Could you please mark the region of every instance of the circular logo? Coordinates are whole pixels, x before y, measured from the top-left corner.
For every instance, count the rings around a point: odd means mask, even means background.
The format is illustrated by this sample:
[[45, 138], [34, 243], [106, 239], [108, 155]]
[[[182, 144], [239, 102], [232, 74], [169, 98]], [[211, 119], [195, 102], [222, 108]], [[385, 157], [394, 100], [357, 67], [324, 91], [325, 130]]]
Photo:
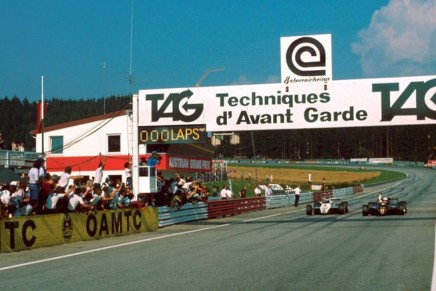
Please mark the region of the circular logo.
[[71, 238], [73, 234], [73, 223], [72, 219], [70, 215], [66, 213], [63, 218], [61, 226], [62, 236], [65, 242], [68, 242]]
[[286, 55], [286, 62], [290, 70], [297, 75], [302, 76], [322, 76], [326, 74], [325, 65], [326, 67], [326, 54], [325, 49], [321, 43], [316, 39], [309, 37], [302, 37], [292, 42], [288, 49]]

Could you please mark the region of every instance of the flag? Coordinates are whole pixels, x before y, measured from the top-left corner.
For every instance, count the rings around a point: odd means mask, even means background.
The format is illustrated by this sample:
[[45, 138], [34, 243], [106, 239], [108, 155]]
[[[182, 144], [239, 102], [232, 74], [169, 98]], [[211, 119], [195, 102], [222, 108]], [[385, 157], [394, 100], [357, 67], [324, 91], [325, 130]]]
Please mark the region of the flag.
[[[36, 123], [36, 134], [41, 133], [42, 116], [41, 107], [41, 102], [37, 102], [37, 111], [36, 118], [37, 116]], [[48, 103], [44, 102], [44, 116], [47, 113]]]

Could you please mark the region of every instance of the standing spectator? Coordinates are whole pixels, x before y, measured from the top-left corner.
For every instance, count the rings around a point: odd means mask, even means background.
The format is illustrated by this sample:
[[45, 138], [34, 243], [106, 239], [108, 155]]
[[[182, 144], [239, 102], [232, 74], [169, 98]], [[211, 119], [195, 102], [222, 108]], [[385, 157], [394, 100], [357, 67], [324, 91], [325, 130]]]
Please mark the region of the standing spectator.
[[240, 180], [243, 181], [244, 180], [244, 176], [243, 171], [241, 171], [240, 176]]
[[124, 168], [126, 179], [126, 184], [124, 185], [128, 186], [132, 186], [132, 170], [130, 166], [130, 164], [129, 162], [125, 162], [124, 164]]
[[20, 143], [18, 146], [17, 150], [22, 152], [25, 151], [24, 143]]
[[103, 177], [103, 172], [106, 162], [106, 156], [104, 162], [100, 162], [98, 167], [96, 170], [94, 178], [94, 182], [93, 183], [94, 189], [101, 189], [101, 184]]
[[240, 198], [246, 198], [247, 192], [247, 188], [248, 187], [244, 186], [243, 187], [239, 193]]
[[249, 171], [248, 174], [248, 180], [251, 181], [251, 171]]
[[38, 197], [38, 203], [37, 212], [39, 213], [44, 213], [45, 203], [49, 194], [55, 189], [51, 187], [54, 185], [52, 179], [51, 175], [48, 173], [46, 173], [42, 180], [41, 178], [40, 191]]
[[72, 169], [70, 168], [72, 167], [66, 167], [60, 177], [58, 182], [58, 186], [62, 188], [63, 189], [58, 189], [59, 191], [64, 192], [66, 191], [69, 181]]
[[294, 203], [294, 207], [297, 207], [299, 202], [299, 198], [300, 196], [301, 190], [298, 184], [296, 188], [294, 188], [295, 196]]
[[41, 178], [40, 174], [41, 162], [38, 158], [34, 163], [32, 168], [28, 171], [29, 185], [30, 199], [29, 203], [32, 208], [32, 211], [36, 211], [38, 204], [39, 191], [40, 191]]
[[265, 184], [268, 185], [269, 185], [270, 181], [271, 183], [270, 177], [268, 174], [266, 177]]
[[261, 197], [261, 190], [259, 186], [260, 185], [256, 186], [255, 190], [254, 190], [256, 198], [257, 197]]
[[5, 146], [5, 142], [3, 138], [1, 132], [0, 135], [0, 150], [3, 150]]
[[39, 173], [40, 177], [45, 177], [46, 171], [44, 158], [42, 156], [38, 156], [40, 157], [36, 160], [38, 161], [40, 165], [39, 169]]
[[233, 197], [233, 193], [229, 186], [228, 185], [226, 189], [227, 199], [232, 199]]
[[229, 187], [230, 186], [227, 185], [223, 186], [223, 187], [220, 193], [220, 199], [223, 200], [229, 199], [228, 194]]
[[161, 157], [160, 156], [156, 151], [153, 151], [151, 156], [149, 158], [147, 162], [147, 165], [151, 167], [155, 167], [156, 165], [160, 164]]
[[308, 184], [311, 184], [312, 179], [312, 175], [310, 172], [308, 175]]
[[324, 191], [326, 190], [326, 182], [325, 178], [323, 178], [322, 183], [322, 185], [321, 190]]
[[273, 176], [274, 175], [270, 174], [270, 178], [269, 179], [271, 184], [273, 181]]
[[14, 142], [16, 141], [12, 141], [11, 146], [11, 150], [13, 151], [17, 151], [18, 150], [18, 146], [17, 143]]

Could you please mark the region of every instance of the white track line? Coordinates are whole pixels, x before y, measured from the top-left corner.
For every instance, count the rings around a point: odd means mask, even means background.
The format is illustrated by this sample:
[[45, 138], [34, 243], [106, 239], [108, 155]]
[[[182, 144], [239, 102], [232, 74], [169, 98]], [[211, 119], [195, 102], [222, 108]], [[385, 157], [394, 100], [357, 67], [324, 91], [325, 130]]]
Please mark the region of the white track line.
[[[109, 246], [76, 253], [50, 258], [28, 262], [26, 263], [19, 264], [3, 267], [0, 268], [0, 272], [7, 270], [28, 266], [42, 263], [64, 259], [68, 258], [87, 254], [106, 250], [125, 246], [130, 245], [138, 244], [161, 239], [173, 237], [181, 235], [189, 234], [202, 231], [214, 229], [231, 225], [232, 224], [229, 223], [216, 226], [202, 228], [194, 230], [181, 232], [157, 237], [144, 239], [120, 244], [113, 245]], [[242, 222], [246, 222], [263, 219], [287, 213], [296, 211], [297, 209], [283, 213], [269, 215], [252, 219], [245, 220]]]
[[431, 291], [436, 291], [436, 223], [435, 226], [435, 241], [434, 252], [433, 267], [432, 280], [431, 287]]
[[82, 255], [101, 251], [125, 246], [130, 245], [152, 241], [160, 239], [172, 237], [187, 234], [218, 228], [231, 225], [229, 223], [221, 225], [199, 229], [188, 231], [177, 233], [150, 238], [119, 244], [109, 246], [80, 252], [46, 259], [40, 260], [19, 264], [9, 266], [0, 268], [0, 272], [3, 271], [16, 268], [48, 262]]

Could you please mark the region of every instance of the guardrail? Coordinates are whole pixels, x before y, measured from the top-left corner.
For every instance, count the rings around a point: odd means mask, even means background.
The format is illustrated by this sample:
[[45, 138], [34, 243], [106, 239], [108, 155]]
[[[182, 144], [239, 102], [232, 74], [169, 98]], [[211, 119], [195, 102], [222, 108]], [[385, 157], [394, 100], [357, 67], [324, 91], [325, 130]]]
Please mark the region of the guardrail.
[[189, 203], [184, 205], [178, 210], [174, 207], [162, 206], [164, 207], [159, 207], [158, 215], [159, 217], [159, 227], [162, 227], [179, 223], [197, 220], [208, 219], [208, 204], [201, 202], [199, 202], [193, 205]]
[[29, 167], [29, 168], [33, 166], [33, 162], [40, 156], [40, 153], [33, 152], [5, 150], [0, 150], [0, 165], [6, 167], [6, 168], [15, 167]]
[[[237, 215], [253, 211], [283, 207], [289, 207], [294, 205], [295, 194], [287, 194], [285, 195], [274, 195], [263, 197], [223, 200], [219, 200], [219, 197], [210, 197], [207, 203], [200, 202], [193, 205], [188, 203], [184, 205], [178, 210], [174, 207], [166, 207], [168, 206], [159, 207], [159, 227], [162, 227], [175, 224], [191, 221]], [[329, 191], [311, 192], [305, 192], [300, 194], [299, 205], [312, 203], [315, 201], [319, 201], [323, 198], [340, 197], [363, 191], [363, 186], [355, 186], [346, 188]]]
[[[267, 196], [266, 199], [266, 208], [269, 209], [277, 208], [282, 207], [286, 207], [293, 206], [294, 204], [295, 198], [295, 194], [287, 194], [285, 195], [275, 195]], [[299, 205], [301, 204], [305, 204], [312, 203], [313, 201], [313, 193], [311, 192], [300, 193]]]

